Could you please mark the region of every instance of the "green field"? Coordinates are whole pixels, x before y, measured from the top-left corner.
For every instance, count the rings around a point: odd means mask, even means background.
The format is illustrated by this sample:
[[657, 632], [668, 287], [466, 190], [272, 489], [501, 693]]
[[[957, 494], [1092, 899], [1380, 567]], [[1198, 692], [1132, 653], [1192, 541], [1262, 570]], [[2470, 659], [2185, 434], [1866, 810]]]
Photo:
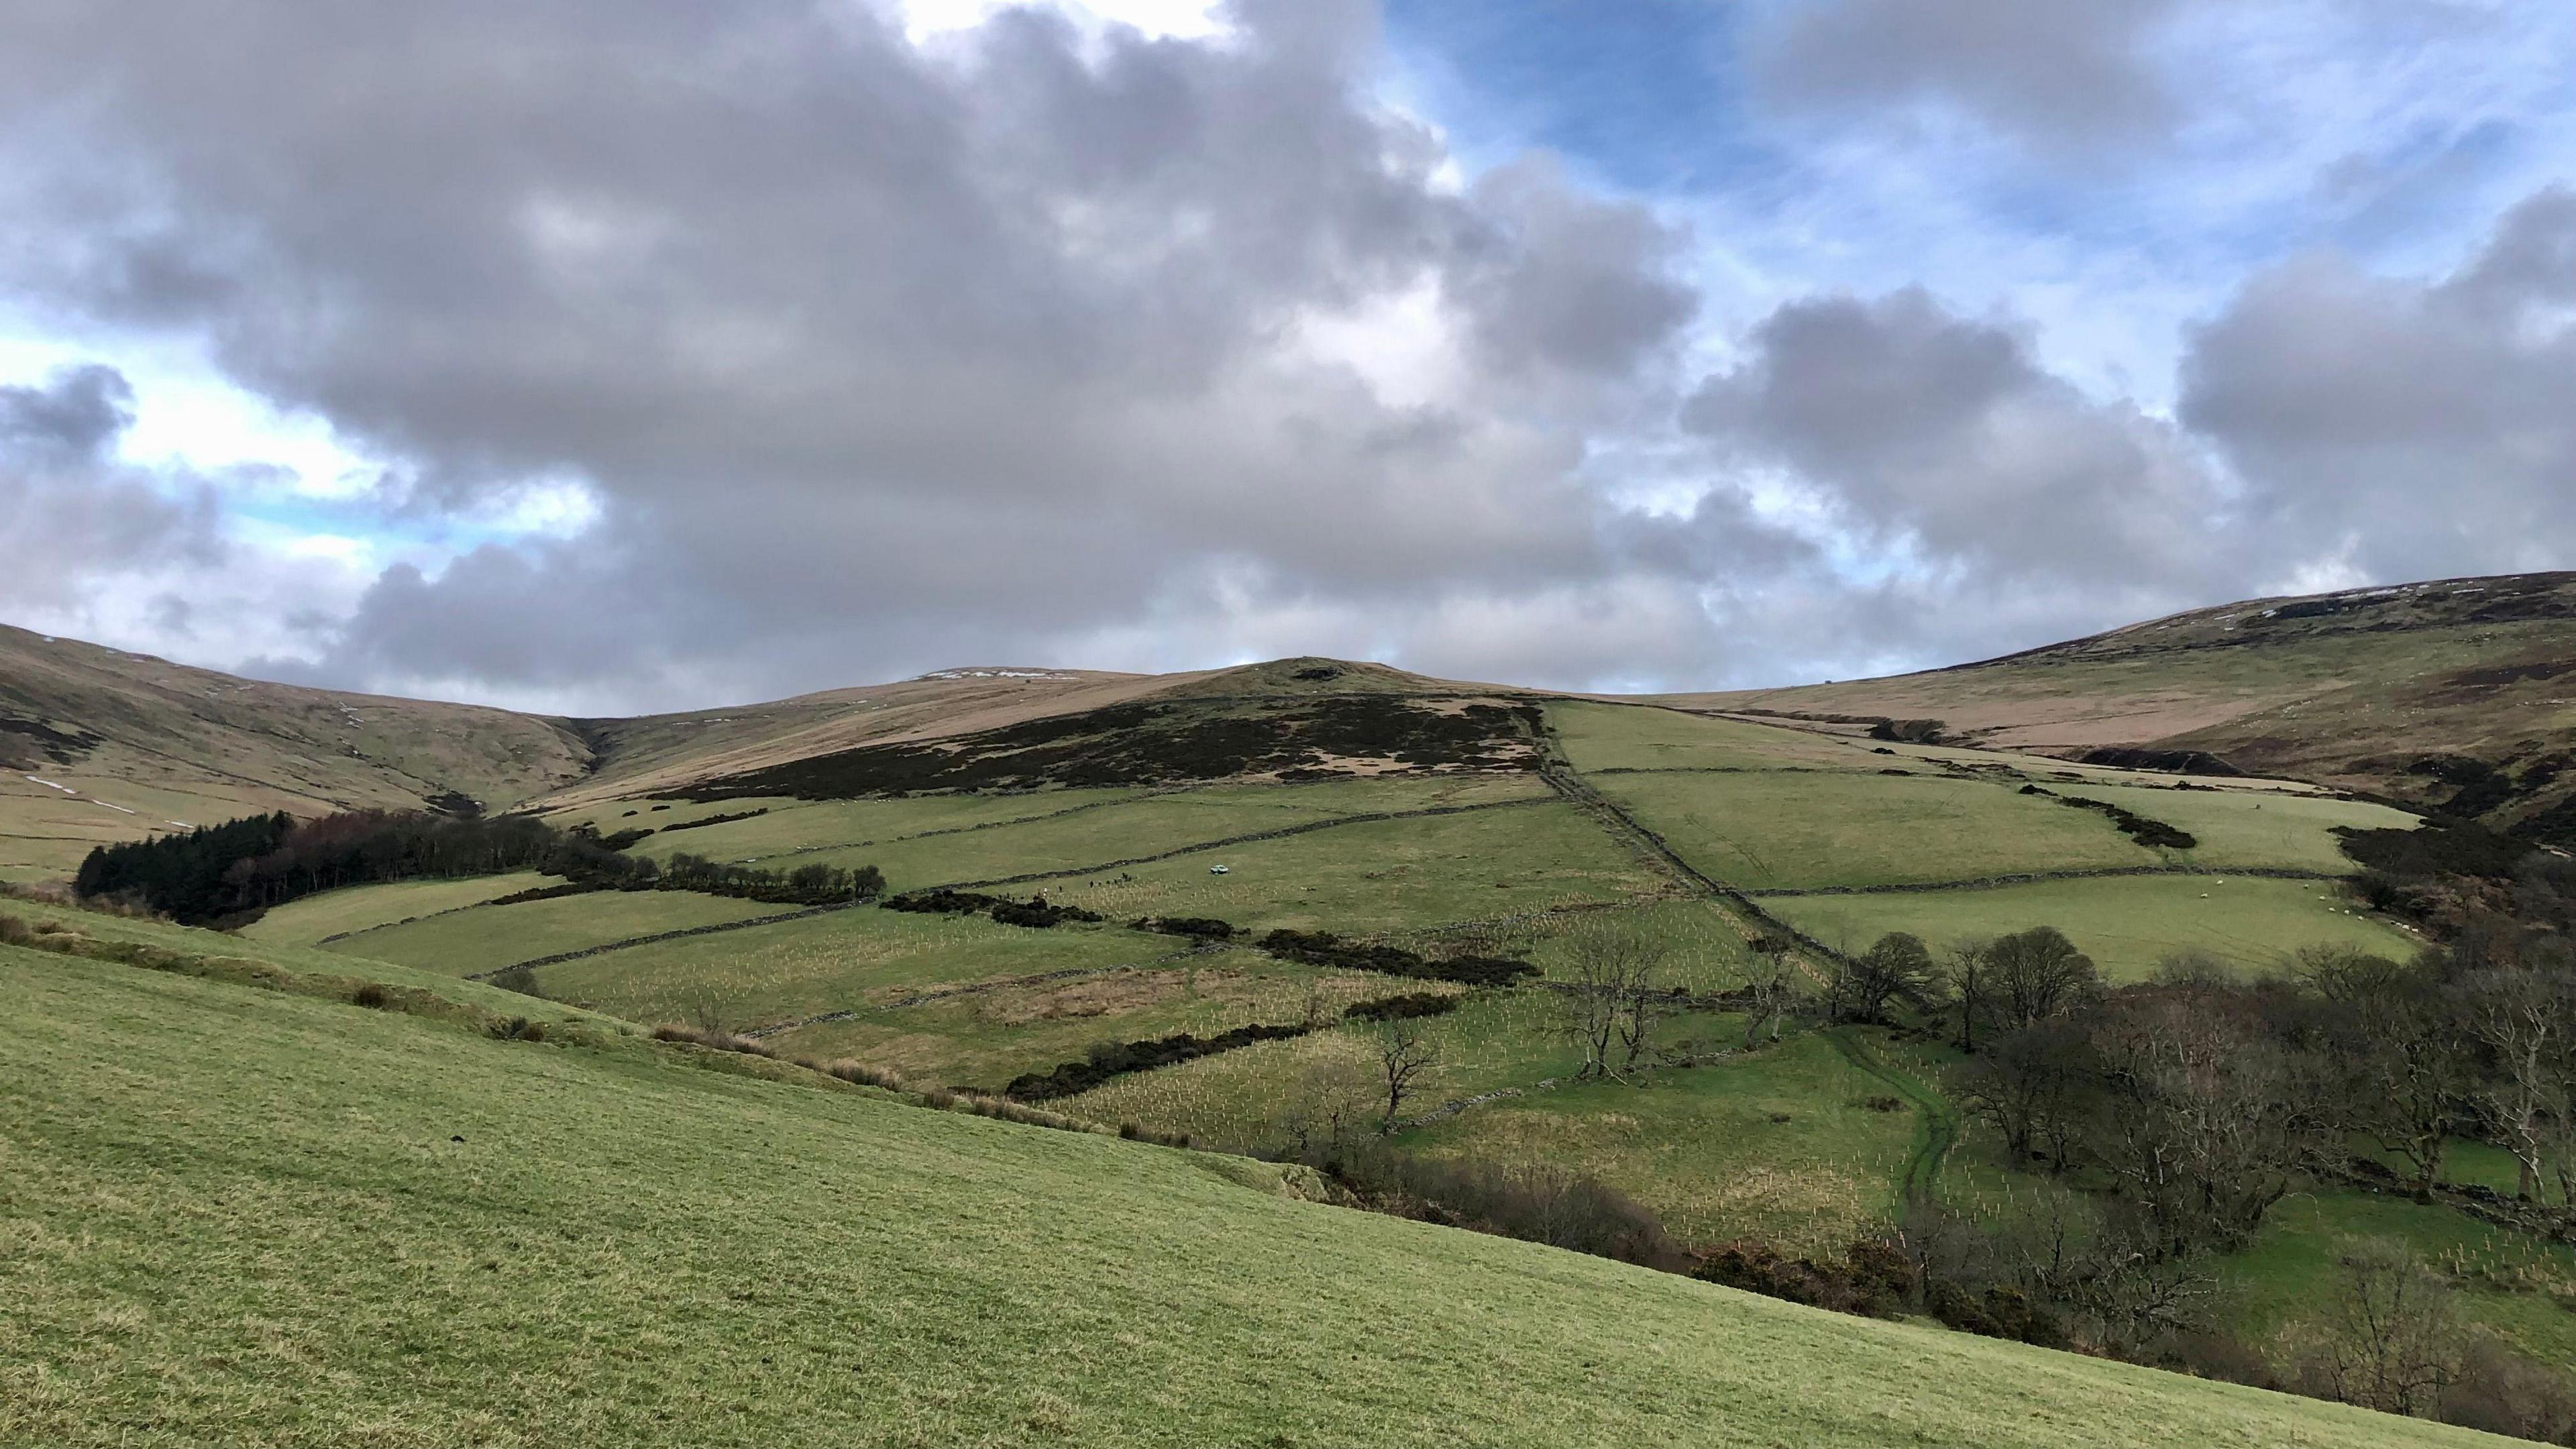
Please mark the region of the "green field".
[[[1337, 782], [1307, 785], [1236, 785], [1154, 794], [1097, 809], [986, 829], [905, 838], [865, 847], [797, 854], [794, 863], [814, 861], [846, 866], [878, 865], [896, 890], [1034, 874], [1073, 873], [1113, 861], [1142, 857], [1236, 837], [1350, 816], [1544, 798], [1543, 784], [1520, 773], [1422, 780]], [[706, 835], [734, 827], [708, 827]]]
[[1663, 888], [1660, 880], [1573, 808], [1553, 799], [1464, 814], [1355, 824], [1131, 867], [1105, 875], [1059, 877], [1037, 883], [1053, 900], [1085, 906], [1119, 919], [1140, 915], [1216, 917], [1247, 928], [1327, 929], [1350, 935], [1513, 916], [1571, 905], [1639, 898]]
[[240, 933], [251, 940], [311, 945], [340, 936], [472, 906], [524, 890], [560, 884], [558, 880], [530, 871], [450, 880], [424, 880], [349, 887], [299, 899], [271, 909]]
[[2351, 874], [2360, 867], [2342, 851], [2333, 828], [2413, 829], [2419, 817], [2382, 805], [2317, 796], [2286, 795], [2280, 793], [2086, 785], [2061, 787], [2060, 794], [2105, 801], [2185, 830], [2199, 839], [2197, 847], [2173, 853], [2173, 858], [2205, 869], [2282, 868]]
[[1988, 938], [2047, 924], [2060, 928], [2115, 981], [2143, 981], [2166, 955], [2199, 950], [2256, 972], [2276, 969], [2296, 948], [2333, 943], [2404, 959], [2418, 948], [2416, 938], [2356, 910], [2333, 882], [2196, 875], [2067, 880], [1988, 888], [1764, 898], [1763, 907], [1831, 946], [1862, 949], [1888, 931], [1909, 931], [1937, 948], [1965, 939]]
[[2007, 874], [2165, 864], [2166, 854], [2136, 845], [2101, 814], [2018, 793], [2016, 784], [1921, 773], [1898, 776], [1836, 772], [1772, 772], [1733, 774], [1608, 775], [1591, 782], [1700, 870], [1738, 887], [1751, 889], [1925, 883]]
[[1103, 926], [1041, 930], [999, 925], [981, 917], [914, 914], [861, 907], [719, 933], [650, 943], [539, 968], [536, 979], [547, 994], [639, 1021], [683, 1020], [711, 1004], [727, 1025], [739, 1028], [788, 1021], [957, 984], [1061, 971], [1153, 966], [1188, 948], [1180, 939]]
[[534, 1046], [329, 1002], [0, 947], [12, 1020], [0, 1052], [0, 1442], [35, 1445], [328, 1444], [1275, 1444], [2376, 1445], [2494, 1442], [2433, 1426], [1924, 1328], [1843, 1318], [1541, 1247], [1289, 1200], [1257, 1164], [921, 1110], [877, 1096], [710, 1073], [646, 1046]]
[[1803, 768], [1870, 770], [1879, 763], [1866, 746], [1793, 730], [1639, 706], [1557, 702], [1547, 706], [1547, 719], [1568, 762], [1577, 770], [1721, 770]]
[[639, 936], [784, 913], [795, 908], [679, 891], [599, 891], [552, 899], [473, 908], [351, 935], [331, 943], [334, 951], [461, 975], [490, 972], [518, 962]]

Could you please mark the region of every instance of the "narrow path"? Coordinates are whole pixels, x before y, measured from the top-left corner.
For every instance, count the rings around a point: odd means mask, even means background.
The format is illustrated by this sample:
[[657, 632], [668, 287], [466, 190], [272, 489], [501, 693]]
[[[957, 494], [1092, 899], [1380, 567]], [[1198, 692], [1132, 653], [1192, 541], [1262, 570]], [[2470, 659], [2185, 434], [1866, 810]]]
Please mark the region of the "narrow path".
[[1955, 1110], [1938, 1091], [1881, 1060], [1857, 1035], [1855, 1027], [1839, 1026], [1826, 1029], [1823, 1035], [1852, 1066], [1884, 1084], [1915, 1107], [1918, 1119], [1915, 1143], [1900, 1176], [1900, 1187], [1908, 1204], [1928, 1201], [1947, 1154], [1956, 1143], [1960, 1124]]

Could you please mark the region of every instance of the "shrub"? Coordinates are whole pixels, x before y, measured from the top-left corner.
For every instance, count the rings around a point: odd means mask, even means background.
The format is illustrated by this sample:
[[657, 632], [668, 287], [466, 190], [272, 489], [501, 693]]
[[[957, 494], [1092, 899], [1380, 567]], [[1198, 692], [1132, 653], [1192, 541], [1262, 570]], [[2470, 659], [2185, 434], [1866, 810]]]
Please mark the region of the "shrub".
[[1027, 1103], [1074, 1095], [1097, 1086], [1121, 1074], [1172, 1065], [1262, 1042], [1305, 1036], [1312, 1028], [1302, 1024], [1277, 1026], [1256, 1024], [1235, 1028], [1204, 1039], [1186, 1032], [1157, 1039], [1097, 1044], [1083, 1060], [1064, 1063], [1046, 1073], [1026, 1073], [1012, 1080], [1004, 1090], [1004, 1096]]
[[1387, 1150], [1360, 1153], [1338, 1166], [1345, 1181], [1383, 1206], [1412, 1209], [1407, 1215], [1669, 1271], [1689, 1268], [1691, 1259], [1671, 1240], [1651, 1210], [1595, 1179], [1547, 1165], [1505, 1166], [1468, 1159], [1422, 1159]]
[[1456, 994], [1410, 993], [1358, 1002], [1343, 1011], [1343, 1020], [1366, 1022], [1428, 1017], [1448, 1014], [1458, 1008], [1461, 998]]
[[1282, 929], [1270, 931], [1259, 943], [1259, 949], [1277, 958], [1331, 968], [1487, 986], [1506, 985], [1522, 977], [1538, 975], [1538, 967], [1522, 960], [1470, 955], [1434, 960], [1398, 947], [1347, 941], [1331, 933]]
[[818, 1068], [827, 1074], [851, 1083], [901, 1091], [905, 1085], [902, 1078], [894, 1072], [853, 1061], [843, 1060]]
[[540, 1043], [546, 1040], [546, 1031], [543, 1024], [522, 1016], [516, 1016], [503, 1020], [495, 1020], [490, 1029], [493, 1036], [505, 1040], [516, 1040]]
[[1911, 1263], [1901, 1251], [1883, 1242], [1862, 1241], [1840, 1262], [1802, 1256], [1792, 1259], [1770, 1244], [1732, 1242], [1704, 1259], [1693, 1273], [1693, 1277], [1789, 1301], [1860, 1316], [1894, 1317], [1902, 1311], [1912, 1295], [1915, 1274]]
[[764, 1043], [720, 1028], [666, 1023], [653, 1028], [653, 1040], [669, 1043], [691, 1044], [715, 1050], [775, 1058], [776, 1052]]
[[350, 999], [353, 1004], [364, 1008], [383, 1009], [389, 1001], [387, 990], [382, 984], [370, 982], [359, 985], [353, 992]]
[[1205, 941], [1220, 941], [1232, 938], [1238, 929], [1229, 922], [1212, 918], [1183, 917], [1179, 918], [1163, 917], [1139, 920], [1132, 925], [1134, 929], [1196, 938]]

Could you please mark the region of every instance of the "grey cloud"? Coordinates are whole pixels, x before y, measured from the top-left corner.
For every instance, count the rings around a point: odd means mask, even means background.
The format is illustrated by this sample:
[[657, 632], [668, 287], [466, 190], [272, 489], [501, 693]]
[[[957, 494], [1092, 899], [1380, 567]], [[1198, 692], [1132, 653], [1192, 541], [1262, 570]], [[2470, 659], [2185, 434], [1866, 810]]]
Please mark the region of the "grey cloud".
[[2412, 282], [2369, 276], [2338, 256], [2306, 256], [2261, 273], [2190, 339], [2179, 416], [2219, 445], [2252, 490], [2266, 536], [2280, 552], [2339, 565], [2374, 581], [2565, 565], [2576, 552], [2576, 319], [2576, 191], [2543, 190], [2507, 214], [2484, 250], [2450, 278]]
[[[1107, 628], [1140, 617], [1174, 573], [1218, 560], [1401, 612], [1596, 579], [1616, 561], [1596, 543], [1582, 429], [1646, 383], [1694, 305], [1671, 271], [1677, 239], [1640, 208], [1587, 196], [1547, 166], [1514, 167], [1460, 196], [1440, 183], [1437, 138], [1359, 97], [1375, 37], [1370, 6], [1246, 3], [1224, 45], [1108, 37], [1096, 53], [1045, 13], [1007, 12], [965, 49], [918, 53], [864, 6], [631, 0], [558, 6], [346, 4], [317, 24], [309, 7], [274, 0], [215, 12], [177, 2], [110, 17], [82, 5], [9, 7], [0, 26], [0, 284], [52, 311], [200, 331], [231, 375], [402, 460], [416, 506], [458, 509], [534, 475], [583, 477], [606, 506], [593, 584], [638, 599], [666, 590], [665, 673], [740, 655], [740, 621], [762, 619], [772, 689], [840, 681], [941, 639], [999, 656], [1048, 626]], [[486, 560], [456, 584], [387, 576], [335, 668], [578, 669], [539, 646], [448, 658], [439, 629], [389, 627], [396, 605], [465, 632], [506, 626], [463, 600], [499, 581]], [[1389, 398], [1343, 360], [1299, 349], [1311, 323], [1426, 294], [1456, 319], [1454, 365], [1428, 400]], [[536, 590], [531, 610], [583, 608]]]
[[1784, 305], [1754, 331], [1744, 364], [1703, 384], [1684, 417], [1729, 459], [1787, 470], [1859, 534], [1921, 552], [1920, 567], [2061, 588], [2079, 580], [2103, 607], [2187, 597], [2225, 581], [2212, 542], [2226, 498], [2218, 480], [2174, 428], [2125, 404], [2096, 402], [2036, 363], [2023, 336], [1997, 324], [1958, 317], [1917, 289], [1872, 300], [1825, 298]]
[[1943, 104], [2047, 148], [2135, 136], [2169, 123], [2176, 109], [2141, 48], [2160, 23], [2180, 9], [2185, 0], [1809, 0], [1793, 4], [1755, 44], [1756, 74], [1765, 93], [1783, 106], [1877, 111], [1927, 102]]
[[88, 364], [59, 371], [42, 386], [0, 386], [0, 529], [8, 537], [8, 567], [0, 572], [0, 603], [19, 608], [57, 608], [77, 604], [85, 592], [116, 576], [143, 570], [171, 557], [211, 558], [219, 552], [213, 497], [200, 482], [183, 478], [158, 478], [116, 460], [116, 442], [131, 422], [131, 388], [115, 369]]

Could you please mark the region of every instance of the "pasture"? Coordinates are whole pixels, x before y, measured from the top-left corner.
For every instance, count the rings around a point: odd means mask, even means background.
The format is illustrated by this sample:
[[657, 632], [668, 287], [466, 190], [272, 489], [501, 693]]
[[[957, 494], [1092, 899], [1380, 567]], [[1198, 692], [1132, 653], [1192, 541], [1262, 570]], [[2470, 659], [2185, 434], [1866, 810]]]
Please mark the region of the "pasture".
[[10, 1251], [0, 1255], [0, 1442], [59, 1445], [388, 1441], [420, 1446], [827, 1442], [875, 1446], [967, 1443], [1409, 1445], [1704, 1442], [2017, 1446], [2470, 1444], [2474, 1435], [1906, 1324], [1858, 1321], [1542, 1247], [1291, 1200], [1276, 1168], [925, 1110], [874, 1094], [704, 1071], [678, 1051], [498, 1041], [444, 1024], [326, 1001], [0, 947], [14, 1029], [0, 1038], [0, 1213]]

